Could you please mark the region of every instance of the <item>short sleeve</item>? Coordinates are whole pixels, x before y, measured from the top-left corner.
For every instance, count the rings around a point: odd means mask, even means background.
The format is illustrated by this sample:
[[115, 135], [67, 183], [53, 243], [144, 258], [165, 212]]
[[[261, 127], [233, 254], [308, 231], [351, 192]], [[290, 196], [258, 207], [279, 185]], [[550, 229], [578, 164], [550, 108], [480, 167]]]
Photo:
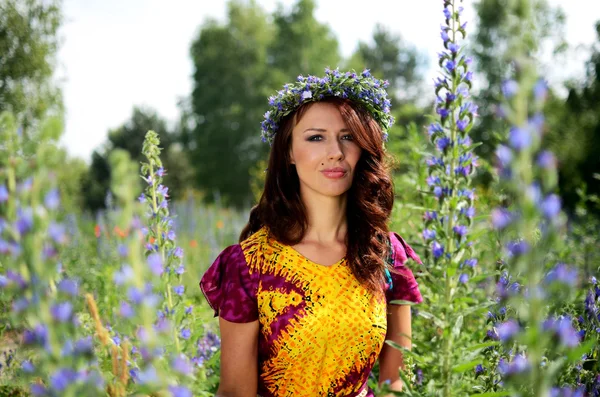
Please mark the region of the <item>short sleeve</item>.
[[256, 298], [257, 282], [255, 275], [251, 275], [241, 246], [237, 244], [224, 249], [203, 275], [200, 282], [200, 289], [216, 315], [228, 321], [239, 323], [245, 323], [254, 321], [258, 319], [258, 307]]
[[406, 265], [409, 258], [422, 265], [422, 263], [419, 257], [409, 245], [396, 233], [390, 232], [390, 241], [392, 250], [393, 266], [396, 272], [391, 272], [392, 284], [391, 289], [386, 292], [386, 297], [388, 302], [394, 300], [403, 300], [415, 303], [421, 303], [423, 300], [415, 277], [410, 269]]

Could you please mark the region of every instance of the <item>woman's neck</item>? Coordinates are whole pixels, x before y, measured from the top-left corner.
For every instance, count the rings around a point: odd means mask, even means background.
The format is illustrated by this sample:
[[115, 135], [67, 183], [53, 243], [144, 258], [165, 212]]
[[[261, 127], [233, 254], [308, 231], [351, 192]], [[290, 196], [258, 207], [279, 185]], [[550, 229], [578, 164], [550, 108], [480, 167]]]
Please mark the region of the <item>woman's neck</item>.
[[301, 194], [302, 200], [306, 209], [308, 222], [308, 228], [304, 236], [303, 241], [308, 241], [325, 244], [345, 241], [347, 232], [347, 218], [346, 214], [347, 202], [347, 198], [346, 194], [340, 196], [332, 197], [314, 194]]

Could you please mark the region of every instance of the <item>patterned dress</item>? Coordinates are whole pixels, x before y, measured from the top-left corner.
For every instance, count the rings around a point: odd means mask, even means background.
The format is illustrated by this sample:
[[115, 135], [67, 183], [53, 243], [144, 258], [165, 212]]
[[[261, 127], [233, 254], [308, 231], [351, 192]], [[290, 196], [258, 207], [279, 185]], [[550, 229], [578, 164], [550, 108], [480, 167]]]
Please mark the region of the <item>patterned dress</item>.
[[258, 392], [261, 397], [373, 396], [366, 384], [369, 374], [383, 346], [387, 330], [386, 311], [387, 302], [397, 299], [420, 303], [422, 298], [413, 274], [405, 265], [409, 257], [421, 263], [414, 251], [396, 233], [390, 233], [393, 264], [399, 274], [391, 273], [391, 285], [385, 293], [373, 294], [363, 287], [352, 274], [345, 258], [330, 266], [323, 266], [309, 260], [294, 249], [275, 240], [266, 228], [262, 228], [240, 244], [230, 246], [220, 254], [201, 279], [200, 287], [215, 314], [229, 321], [241, 323], [259, 320], [259, 340], [258, 349], [259, 371]]

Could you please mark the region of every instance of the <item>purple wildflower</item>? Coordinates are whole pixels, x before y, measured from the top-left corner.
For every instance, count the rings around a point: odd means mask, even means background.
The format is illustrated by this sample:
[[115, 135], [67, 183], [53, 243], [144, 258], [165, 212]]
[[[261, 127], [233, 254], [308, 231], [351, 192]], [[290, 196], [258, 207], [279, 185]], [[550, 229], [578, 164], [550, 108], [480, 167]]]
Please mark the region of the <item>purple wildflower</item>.
[[73, 308], [71, 302], [64, 302], [53, 305], [50, 310], [52, 316], [56, 321], [61, 322], [66, 322], [70, 319], [73, 312]]
[[512, 221], [512, 214], [507, 209], [503, 208], [495, 208], [491, 214], [491, 218], [493, 226], [496, 230], [501, 230], [507, 227]]
[[147, 262], [152, 273], [158, 276], [160, 276], [164, 271], [162, 258], [161, 258], [160, 254], [156, 253], [153, 253], [148, 256], [147, 261]]
[[65, 390], [70, 384], [74, 383], [77, 379], [77, 374], [74, 370], [67, 368], [62, 368], [54, 372], [50, 377], [50, 384], [52, 388], [56, 391], [60, 392]]
[[546, 218], [551, 219], [557, 216], [560, 212], [561, 205], [560, 198], [555, 194], [551, 194], [545, 198], [542, 202], [541, 207], [543, 213]]
[[468, 282], [469, 278], [468, 274], [464, 273], [462, 273], [459, 277], [459, 282], [463, 284], [466, 284]]
[[3, 184], [1, 185], [0, 186], [0, 203], [3, 203], [7, 201], [9, 197], [9, 193], [5, 185]]
[[542, 151], [544, 152], [540, 153], [537, 159], [537, 164], [542, 168], [548, 170], [555, 169], [556, 167], [556, 158], [552, 152], [548, 151]]
[[529, 130], [525, 128], [511, 127], [509, 134], [509, 142], [513, 148], [519, 151], [523, 150], [527, 148], [531, 145], [531, 134]]
[[505, 98], [510, 99], [518, 92], [519, 88], [519, 87], [518, 83], [514, 80], [505, 80], [502, 84], [502, 92]]
[[511, 319], [504, 323], [500, 324], [497, 328], [497, 332], [499, 337], [502, 342], [506, 342], [511, 339], [519, 332], [520, 328], [517, 322]]
[[169, 390], [171, 393], [172, 397], [193, 397], [192, 393], [189, 389], [184, 386], [169, 386]]
[[436, 236], [436, 232], [435, 230], [425, 229], [422, 234], [424, 239], [427, 240], [431, 240], [435, 238]]
[[119, 313], [122, 317], [127, 318], [131, 318], [135, 313], [131, 305], [127, 302], [123, 301], [124, 302], [121, 302]]
[[191, 331], [189, 329], [185, 328], [181, 330], [180, 335], [182, 338], [187, 340], [188, 339], [191, 337]]
[[188, 359], [183, 354], [181, 355], [176, 356], [172, 363], [172, 368], [176, 371], [184, 375], [188, 375], [192, 373], [193, 369]]
[[46, 207], [51, 210], [55, 210], [59, 208], [60, 202], [60, 195], [58, 189], [51, 189], [46, 195], [44, 201]]
[[453, 231], [459, 236], [464, 236], [467, 234], [468, 230], [467, 226], [463, 225], [456, 225], [455, 227], [454, 225]]
[[72, 296], [76, 296], [78, 293], [78, 285], [76, 281], [71, 279], [63, 279], [59, 282], [58, 287], [59, 291], [60, 291]]
[[185, 289], [183, 285], [178, 285], [180, 286], [174, 286], [173, 289], [176, 294], [180, 296], [184, 294]]
[[443, 255], [444, 251], [444, 247], [439, 242], [435, 241], [434, 241], [432, 245], [432, 252], [434, 256], [435, 259], [439, 258]]

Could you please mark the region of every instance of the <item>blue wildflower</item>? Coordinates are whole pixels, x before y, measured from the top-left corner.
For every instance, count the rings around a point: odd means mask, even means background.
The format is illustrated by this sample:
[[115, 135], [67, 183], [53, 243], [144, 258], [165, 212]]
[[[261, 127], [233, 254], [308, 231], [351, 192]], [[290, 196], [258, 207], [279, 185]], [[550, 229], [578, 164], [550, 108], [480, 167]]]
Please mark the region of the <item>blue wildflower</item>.
[[546, 218], [551, 219], [557, 216], [560, 212], [561, 205], [559, 197], [555, 194], [551, 194], [545, 198], [542, 202], [541, 207], [543, 213]]
[[0, 203], [4, 203], [5, 202], [9, 199], [9, 193], [5, 185], [3, 184], [1, 185], [0, 186]]
[[191, 331], [189, 329], [185, 328], [181, 330], [180, 335], [182, 338], [187, 340], [188, 339], [191, 337]]
[[46, 207], [51, 210], [55, 210], [59, 208], [60, 202], [60, 195], [58, 189], [51, 189], [46, 195], [44, 201]]
[[468, 274], [464, 273], [462, 273], [459, 277], [459, 282], [463, 284], [466, 284], [468, 282], [469, 278]]
[[509, 135], [509, 141], [512, 147], [517, 150], [521, 151], [529, 147], [532, 141], [531, 134], [528, 129], [516, 127], [512, 126], [510, 130]]
[[505, 98], [510, 99], [518, 92], [519, 88], [519, 87], [518, 83], [514, 80], [505, 80], [502, 84], [502, 92]]
[[61, 322], [66, 322], [70, 320], [73, 312], [73, 308], [71, 302], [63, 302], [54, 305], [50, 308], [50, 312], [52, 316], [56, 321]]
[[176, 294], [180, 296], [184, 294], [185, 289], [183, 285], [178, 285], [180, 286], [174, 286], [173, 289]]
[[72, 279], [63, 279], [59, 282], [58, 286], [58, 290], [67, 294], [71, 296], [76, 296], [78, 293], [78, 285], [76, 281]]
[[169, 390], [171, 393], [172, 397], [191, 397], [193, 396], [191, 391], [187, 388], [183, 386], [169, 386]]
[[502, 342], [506, 342], [513, 338], [520, 330], [518, 323], [515, 320], [511, 319], [501, 324], [497, 328], [497, 332], [498, 336]]
[[152, 273], [158, 276], [160, 276], [164, 271], [162, 258], [161, 258], [160, 254], [156, 253], [153, 253], [148, 256], [147, 261], [147, 262]]
[[434, 241], [432, 245], [432, 252], [434, 256], [436, 259], [441, 257], [443, 255], [444, 251], [444, 247], [439, 242], [435, 241]]

